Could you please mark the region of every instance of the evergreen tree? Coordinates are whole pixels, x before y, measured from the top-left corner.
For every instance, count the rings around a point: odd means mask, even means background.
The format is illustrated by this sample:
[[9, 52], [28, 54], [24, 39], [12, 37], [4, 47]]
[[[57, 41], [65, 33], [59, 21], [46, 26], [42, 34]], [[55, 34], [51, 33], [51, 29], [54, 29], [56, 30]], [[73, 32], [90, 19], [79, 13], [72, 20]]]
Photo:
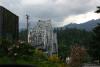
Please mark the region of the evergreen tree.
[[69, 57], [70, 51], [70, 47], [74, 45], [76, 43], [81, 44], [81, 46], [83, 46], [87, 49], [89, 49], [89, 47], [88, 47], [90, 43], [90, 42], [92, 39], [92, 34], [94, 34], [90, 31], [80, 30], [73, 28], [67, 28], [63, 30], [62, 29], [56, 30], [57, 34], [58, 39], [57, 37], [58, 41], [58, 52], [60, 53], [58, 53], [61, 58], [64, 59], [67, 57]]
[[[100, 64], [100, 50], [99, 52], [100, 48], [100, 24], [97, 25], [99, 26], [97, 26], [93, 29], [94, 35], [93, 36], [93, 40], [90, 46], [89, 52], [93, 59], [94, 61], [96, 59], [97, 61], [98, 59]], [[94, 12], [99, 13], [100, 13], [100, 7], [96, 7], [99, 9]]]
[[27, 30], [26, 29], [22, 29], [19, 33], [19, 40], [23, 41], [27, 41]]
[[89, 52], [93, 59], [94, 60], [99, 60], [100, 62], [100, 24], [97, 25], [99, 26], [97, 26], [93, 29], [94, 35], [93, 36], [93, 40], [90, 46], [90, 50], [89, 48], [90, 52]]

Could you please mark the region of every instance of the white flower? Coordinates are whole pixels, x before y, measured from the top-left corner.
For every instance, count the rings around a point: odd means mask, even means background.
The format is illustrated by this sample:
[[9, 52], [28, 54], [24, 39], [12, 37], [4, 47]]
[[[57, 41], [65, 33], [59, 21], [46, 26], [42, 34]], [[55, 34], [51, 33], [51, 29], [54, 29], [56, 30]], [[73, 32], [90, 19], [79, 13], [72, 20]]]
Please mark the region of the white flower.
[[14, 53], [15, 57], [17, 54], [18, 53]]

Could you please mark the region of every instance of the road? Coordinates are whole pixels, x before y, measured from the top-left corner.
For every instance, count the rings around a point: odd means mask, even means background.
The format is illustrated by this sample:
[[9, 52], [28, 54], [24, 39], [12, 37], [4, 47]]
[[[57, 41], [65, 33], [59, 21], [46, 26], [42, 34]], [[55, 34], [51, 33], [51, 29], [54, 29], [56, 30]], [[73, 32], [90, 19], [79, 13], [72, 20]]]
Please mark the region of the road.
[[90, 64], [86, 64], [82, 67], [100, 67], [100, 65]]
[[100, 67], [100, 66], [82, 66], [85, 67]]

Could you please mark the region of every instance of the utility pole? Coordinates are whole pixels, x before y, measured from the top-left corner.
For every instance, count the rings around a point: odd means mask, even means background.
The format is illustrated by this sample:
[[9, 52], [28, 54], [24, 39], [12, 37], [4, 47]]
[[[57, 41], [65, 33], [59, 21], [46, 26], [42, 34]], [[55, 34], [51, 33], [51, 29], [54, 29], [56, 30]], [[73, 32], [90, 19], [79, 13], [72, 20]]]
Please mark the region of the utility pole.
[[26, 29], [27, 33], [27, 44], [28, 42], [28, 38], [29, 26], [29, 15], [26, 15], [27, 25], [27, 31]]

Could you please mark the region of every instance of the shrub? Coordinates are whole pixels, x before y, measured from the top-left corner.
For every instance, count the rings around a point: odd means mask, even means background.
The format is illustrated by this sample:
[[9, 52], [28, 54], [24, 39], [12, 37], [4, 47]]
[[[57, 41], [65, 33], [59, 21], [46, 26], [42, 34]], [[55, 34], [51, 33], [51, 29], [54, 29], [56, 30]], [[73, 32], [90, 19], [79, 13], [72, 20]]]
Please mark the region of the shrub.
[[86, 56], [86, 50], [82, 47], [78, 46], [80, 45], [76, 45], [72, 47], [71, 52], [71, 61], [70, 66], [73, 67], [81, 67], [82, 63], [83, 63]]
[[48, 57], [48, 60], [52, 62], [60, 62], [60, 61], [59, 57], [55, 54], [53, 55]]
[[35, 55], [40, 58], [46, 59], [47, 57], [47, 56], [42, 50], [36, 49], [35, 50]]

